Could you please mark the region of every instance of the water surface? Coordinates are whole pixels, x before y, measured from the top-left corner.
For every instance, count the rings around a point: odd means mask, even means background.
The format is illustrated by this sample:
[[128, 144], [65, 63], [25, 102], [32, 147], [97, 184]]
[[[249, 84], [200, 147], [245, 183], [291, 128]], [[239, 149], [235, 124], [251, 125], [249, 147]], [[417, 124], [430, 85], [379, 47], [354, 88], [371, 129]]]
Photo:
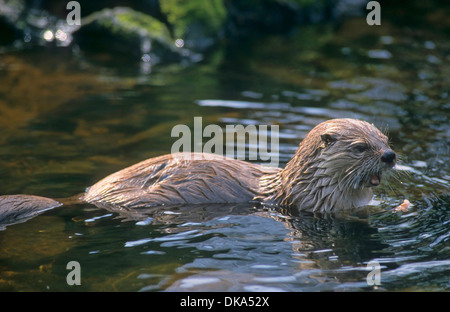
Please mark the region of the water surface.
[[[318, 217], [306, 214], [293, 215], [249, 205], [210, 205], [125, 214], [85, 205], [67, 206], [50, 211], [27, 222], [10, 226], [0, 233], [0, 291], [358, 291], [381, 290], [444, 291], [449, 289], [450, 258], [449, 135], [449, 62], [450, 42], [447, 36], [425, 30], [415, 33], [405, 28], [391, 26], [375, 33], [349, 31], [362, 25], [350, 20], [337, 30], [329, 25], [302, 27], [288, 36], [270, 36], [220, 49], [202, 63], [187, 67], [175, 66], [150, 68], [117, 63], [115, 68], [73, 53], [70, 48], [4, 52], [0, 59], [0, 193], [5, 194], [25, 193], [57, 198], [74, 195], [109, 174], [147, 158], [168, 153], [175, 139], [170, 136], [172, 127], [179, 124], [193, 125], [193, 116], [202, 116], [204, 124], [257, 124], [280, 125], [280, 167], [288, 161], [307, 132], [320, 122], [331, 118], [348, 117], [368, 120], [387, 132], [394, 148], [401, 158], [397, 174], [376, 190], [375, 203], [376, 211], [366, 218]], [[81, 286], [68, 286], [66, 263], [75, 260], [81, 264]], [[367, 286], [368, 264], [371, 260], [381, 264], [381, 286]], [[405, 198], [414, 205], [406, 212], [393, 211]]]

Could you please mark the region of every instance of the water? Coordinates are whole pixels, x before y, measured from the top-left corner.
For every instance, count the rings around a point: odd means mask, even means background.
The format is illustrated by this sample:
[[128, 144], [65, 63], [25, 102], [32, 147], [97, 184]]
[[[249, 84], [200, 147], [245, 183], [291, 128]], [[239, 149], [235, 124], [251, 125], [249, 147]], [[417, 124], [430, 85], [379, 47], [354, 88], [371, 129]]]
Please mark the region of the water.
[[[2, 53], [0, 60], [0, 129], [0, 193], [5, 194], [26, 193], [58, 198], [77, 194], [108, 174], [147, 158], [167, 153], [176, 138], [169, 137], [172, 127], [178, 124], [193, 126], [193, 116], [203, 116], [203, 124], [278, 124], [280, 128], [280, 167], [287, 162], [306, 133], [319, 122], [338, 116], [365, 119], [388, 131], [394, 148], [401, 158], [397, 175], [378, 188], [375, 198], [378, 209], [369, 216], [318, 218], [308, 214], [290, 215], [279, 211], [244, 205], [210, 205], [126, 214], [85, 205], [61, 207], [0, 232], [0, 290], [23, 291], [381, 291], [445, 291], [450, 289], [449, 146], [449, 95], [448, 82], [450, 41], [444, 35], [426, 30], [414, 34], [400, 27], [391, 26], [390, 30], [377, 35], [345, 31], [356, 26], [348, 22], [337, 34], [331, 26], [303, 27], [289, 36], [259, 38], [252, 42], [220, 49], [204, 63], [186, 67], [142, 68], [116, 62], [117, 67], [103, 67], [101, 57], [92, 62], [66, 48]], [[68, 261], [79, 261], [81, 268], [81, 286], [69, 286], [66, 281]], [[366, 281], [371, 260], [381, 264], [381, 286], [369, 286]], [[414, 205], [406, 212], [393, 211], [405, 198]]]

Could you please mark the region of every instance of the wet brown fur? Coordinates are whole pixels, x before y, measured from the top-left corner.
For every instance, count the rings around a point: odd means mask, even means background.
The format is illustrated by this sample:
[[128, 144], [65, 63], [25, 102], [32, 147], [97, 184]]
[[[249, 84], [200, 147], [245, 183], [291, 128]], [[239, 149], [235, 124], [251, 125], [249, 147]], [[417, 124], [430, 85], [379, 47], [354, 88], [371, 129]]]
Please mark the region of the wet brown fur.
[[258, 201], [273, 205], [294, 206], [298, 209], [319, 212], [327, 212], [354, 208], [367, 204], [373, 196], [369, 183], [370, 177], [374, 174], [380, 177], [386, 168], [380, 160], [381, 155], [389, 148], [387, 137], [374, 126], [366, 122], [353, 119], [335, 119], [320, 124], [313, 129], [300, 144], [298, 150], [284, 169], [267, 167], [215, 155], [199, 154], [178, 154], [161, 156], [144, 161], [107, 177], [90, 188], [84, 197], [85, 201], [99, 205], [116, 205], [127, 208], [132, 208], [179, 204], [236, 203]]
[[[375, 177], [380, 180], [384, 172], [393, 166], [395, 162], [383, 163], [380, 159], [384, 152], [390, 151], [387, 137], [371, 124], [356, 119], [335, 119], [321, 123], [310, 131], [284, 169], [263, 166], [210, 154], [190, 154], [182, 153], [151, 158], [110, 175], [90, 187], [85, 194], [70, 199], [70, 203], [77, 201], [90, 203], [102, 207], [109, 207], [117, 209], [132, 209], [189, 204], [228, 204], [256, 202], [271, 205], [284, 206], [314, 212], [324, 212], [341, 211], [366, 205], [372, 199], [371, 179]], [[0, 224], [3, 216], [15, 219], [21, 216], [32, 215], [36, 211], [44, 211], [46, 207], [53, 208], [64, 202], [27, 195], [0, 196]]]
[[264, 177], [260, 196], [264, 202], [285, 206], [294, 206], [301, 210], [317, 212], [328, 212], [356, 208], [367, 204], [373, 197], [371, 186], [369, 182], [372, 175], [382, 176], [382, 172], [392, 167], [392, 165], [387, 166], [380, 160], [385, 151], [390, 150], [387, 137], [371, 124], [363, 121], [352, 119], [334, 119], [322, 123], [312, 129], [300, 144], [296, 153], [281, 172], [271, 177]]

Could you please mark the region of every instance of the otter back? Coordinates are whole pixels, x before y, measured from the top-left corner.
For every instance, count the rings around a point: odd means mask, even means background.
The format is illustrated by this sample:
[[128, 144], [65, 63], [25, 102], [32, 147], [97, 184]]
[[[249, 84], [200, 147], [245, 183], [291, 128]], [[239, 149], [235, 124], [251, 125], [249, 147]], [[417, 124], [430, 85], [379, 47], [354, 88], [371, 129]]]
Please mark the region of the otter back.
[[267, 174], [279, 171], [281, 169], [262, 166], [213, 154], [193, 153], [176, 153], [149, 159], [110, 175], [92, 186], [82, 200], [97, 206], [116, 206], [124, 208], [133, 208], [184, 204], [231, 203], [251, 202], [259, 192], [260, 186], [260, 178]]
[[0, 196], [0, 229], [4, 228], [6, 225], [10, 225], [16, 223], [23, 222], [44, 212], [62, 205], [62, 204], [55, 200], [43, 197], [31, 195], [23, 195], [8, 195]]

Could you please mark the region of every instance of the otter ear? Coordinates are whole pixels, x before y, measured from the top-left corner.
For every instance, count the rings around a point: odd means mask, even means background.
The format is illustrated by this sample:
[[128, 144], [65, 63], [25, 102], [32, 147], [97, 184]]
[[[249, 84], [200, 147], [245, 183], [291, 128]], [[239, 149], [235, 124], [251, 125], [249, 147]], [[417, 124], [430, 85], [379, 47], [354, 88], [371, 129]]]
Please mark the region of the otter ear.
[[321, 137], [322, 140], [325, 144], [325, 146], [328, 146], [334, 142], [338, 140], [337, 135], [333, 134], [322, 134]]

